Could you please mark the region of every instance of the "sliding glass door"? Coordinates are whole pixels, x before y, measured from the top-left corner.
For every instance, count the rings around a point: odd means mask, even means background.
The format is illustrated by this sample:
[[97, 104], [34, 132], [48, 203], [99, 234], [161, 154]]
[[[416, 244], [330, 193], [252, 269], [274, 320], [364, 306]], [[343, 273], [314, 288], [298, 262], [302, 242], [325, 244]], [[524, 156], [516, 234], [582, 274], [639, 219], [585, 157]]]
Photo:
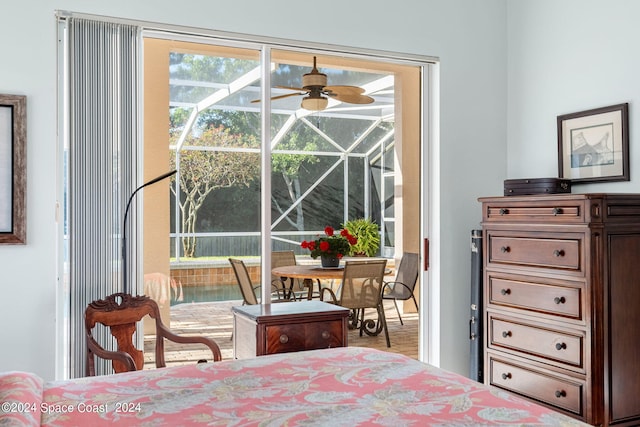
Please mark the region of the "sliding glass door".
[[[142, 90], [127, 93], [136, 103], [136, 116], [143, 124], [133, 132], [141, 137], [141, 142], [128, 144], [119, 156], [135, 152], [131, 188], [174, 170], [176, 175], [145, 188], [132, 203], [129, 242], [136, 248], [131, 254], [131, 292], [148, 294], [160, 304], [164, 323], [171, 324], [171, 305], [225, 300], [240, 301], [238, 287], [228, 259], [232, 257], [243, 259], [255, 285], [270, 284], [270, 251], [293, 250], [299, 263], [316, 263], [299, 244], [322, 233], [326, 225], [339, 230], [350, 220], [367, 219], [377, 225], [380, 244], [370, 255], [387, 258], [391, 267], [406, 252], [420, 252], [422, 117], [422, 78], [427, 63], [354, 53], [348, 54], [322, 49], [288, 47], [219, 38], [180, 36], [160, 31], [142, 32]], [[82, 176], [69, 176], [65, 192], [81, 182]], [[117, 261], [111, 275], [121, 276]], [[116, 229], [111, 238], [118, 242], [121, 237]], [[256, 291], [262, 297], [269, 300], [269, 292]], [[111, 259], [120, 255], [117, 250], [107, 255]]]

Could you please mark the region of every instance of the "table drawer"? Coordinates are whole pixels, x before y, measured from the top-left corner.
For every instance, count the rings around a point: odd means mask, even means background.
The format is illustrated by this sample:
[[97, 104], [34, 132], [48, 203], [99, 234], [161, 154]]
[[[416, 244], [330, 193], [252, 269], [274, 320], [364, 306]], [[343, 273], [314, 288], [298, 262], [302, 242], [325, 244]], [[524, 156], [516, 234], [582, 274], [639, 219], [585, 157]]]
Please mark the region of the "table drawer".
[[536, 371], [510, 363], [497, 360], [491, 355], [489, 356], [490, 384], [528, 397], [568, 411], [579, 416], [583, 416], [583, 400], [586, 386], [580, 381], [570, 381], [548, 374]]
[[582, 239], [580, 234], [573, 238], [519, 237], [489, 234], [488, 248], [489, 264], [503, 264], [560, 269], [572, 271], [582, 271], [581, 255]]
[[583, 291], [581, 287], [574, 287], [498, 277], [488, 274], [488, 304], [534, 311], [545, 314], [579, 320], [583, 320], [584, 313], [583, 306]]
[[314, 322], [300, 324], [280, 325], [266, 326], [266, 348], [267, 354], [305, 350], [309, 350], [343, 346], [343, 320], [334, 320], [336, 321]]
[[575, 335], [550, 329], [543, 328], [516, 321], [495, 318], [490, 314], [489, 319], [489, 346], [506, 348], [567, 364], [579, 368], [584, 368], [585, 340], [583, 335]]

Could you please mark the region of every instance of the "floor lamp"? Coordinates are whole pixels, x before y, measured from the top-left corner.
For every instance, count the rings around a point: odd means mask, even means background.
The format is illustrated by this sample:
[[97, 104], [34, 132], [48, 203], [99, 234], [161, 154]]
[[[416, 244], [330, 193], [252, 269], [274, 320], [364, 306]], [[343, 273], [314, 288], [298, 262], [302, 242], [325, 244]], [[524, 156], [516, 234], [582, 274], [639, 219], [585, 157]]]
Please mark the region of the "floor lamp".
[[145, 187], [153, 184], [165, 179], [175, 174], [178, 171], [174, 170], [157, 177], [143, 184], [134, 190], [130, 196], [127, 203], [123, 222], [122, 237], [122, 251], [121, 249], [122, 257], [123, 291], [125, 293], [129, 293], [128, 287], [127, 266], [126, 234], [126, 230], [128, 215], [131, 203], [134, 197], [141, 189]]

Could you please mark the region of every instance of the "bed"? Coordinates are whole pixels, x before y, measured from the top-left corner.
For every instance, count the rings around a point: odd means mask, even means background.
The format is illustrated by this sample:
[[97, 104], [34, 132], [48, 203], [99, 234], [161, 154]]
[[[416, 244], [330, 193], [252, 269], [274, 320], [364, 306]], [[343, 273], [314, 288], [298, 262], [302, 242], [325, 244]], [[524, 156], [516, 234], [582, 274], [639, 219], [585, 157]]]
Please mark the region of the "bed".
[[333, 427], [363, 425], [421, 426], [440, 425], [456, 426], [505, 425], [582, 426], [587, 425], [556, 412], [454, 374], [397, 354], [359, 347], [340, 348], [263, 356], [257, 358], [173, 367], [61, 381], [45, 382], [35, 375], [21, 372], [8, 372], [0, 375], [0, 425], [77, 426], [81, 425], [162, 426], [198, 425], [217, 426], [269, 426], [296, 425]]

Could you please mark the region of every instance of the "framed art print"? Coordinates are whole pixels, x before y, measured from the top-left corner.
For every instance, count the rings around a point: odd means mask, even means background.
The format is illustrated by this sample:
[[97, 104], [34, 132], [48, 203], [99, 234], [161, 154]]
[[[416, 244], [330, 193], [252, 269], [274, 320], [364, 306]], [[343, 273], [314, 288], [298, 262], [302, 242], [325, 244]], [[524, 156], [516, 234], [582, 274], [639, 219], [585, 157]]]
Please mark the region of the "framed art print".
[[26, 199], [25, 195], [26, 185], [26, 157], [25, 153], [26, 137], [26, 97], [19, 95], [0, 95], [0, 244], [26, 244]]
[[559, 177], [577, 182], [629, 181], [628, 103], [624, 103], [565, 115], [557, 116], [558, 136], [558, 159]]

